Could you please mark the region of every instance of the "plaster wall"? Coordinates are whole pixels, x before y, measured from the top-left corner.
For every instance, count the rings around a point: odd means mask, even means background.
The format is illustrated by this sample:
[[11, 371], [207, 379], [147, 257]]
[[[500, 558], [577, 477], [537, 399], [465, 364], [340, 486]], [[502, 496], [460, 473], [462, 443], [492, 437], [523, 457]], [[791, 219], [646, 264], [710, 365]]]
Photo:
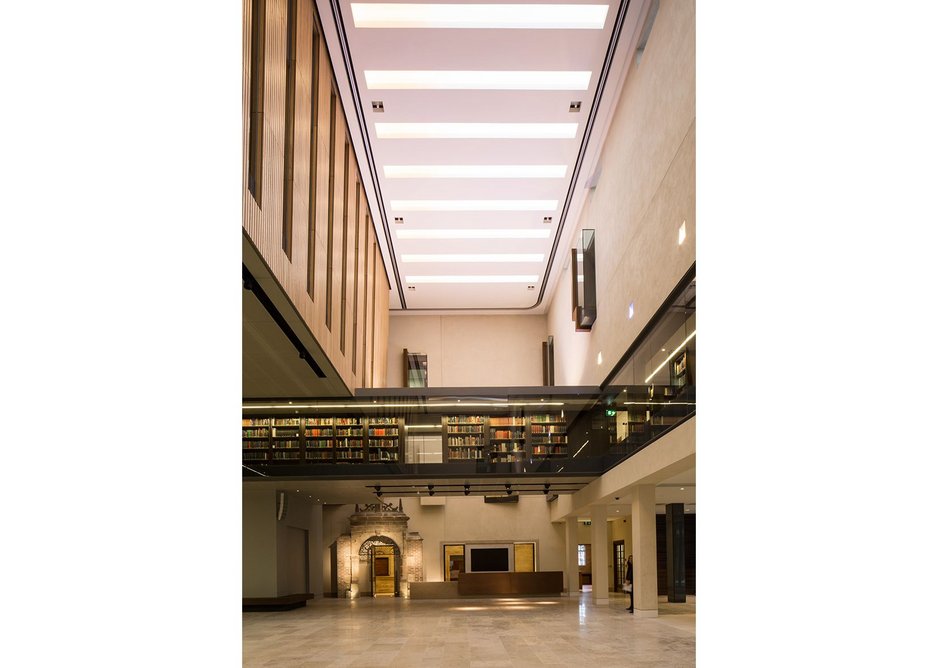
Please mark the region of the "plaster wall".
[[242, 597], [248, 598], [277, 596], [278, 587], [277, 576], [277, 537], [276, 514], [276, 492], [272, 490], [252, 490], [244, 489], [242, 493]]

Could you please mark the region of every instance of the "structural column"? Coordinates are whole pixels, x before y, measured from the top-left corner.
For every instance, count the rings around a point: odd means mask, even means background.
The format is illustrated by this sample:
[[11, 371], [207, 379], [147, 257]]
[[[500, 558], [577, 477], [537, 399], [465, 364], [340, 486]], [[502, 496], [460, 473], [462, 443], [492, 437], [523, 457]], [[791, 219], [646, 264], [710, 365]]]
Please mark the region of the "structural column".
[[642, 485], [635, 488], [631, 505], [632, 517], [633, 569], [633, 583], [634, 613], [636, 617], [657, 617], [658, 609], [655, 498], [655, 485]]
[[592, 571], [592, 602], [598, 604], [609, 604], [609, 547], [608, 538], [607, 507], [603, 505], [591, 506], [591, 537]]
[[323, 504], [314, 504], [311, 510], [308, 551], [310, 572], [309, 577], [309, 583], [310, 591], [318, 600], [323, 598], [323, 523]]
[[565, 519], [565, 550], [566, 558], [565, 567], [566, 591], [569, 596], [579, 596], [579, 590], [578, 540], [578, 518], [574, 515]]
[[667, 593], [669, 602], [686, 602], [686, 577], [685, 556], [684, 507], [683, 503], [674, 503], [666, 505], [666, 533], [667, 555]]

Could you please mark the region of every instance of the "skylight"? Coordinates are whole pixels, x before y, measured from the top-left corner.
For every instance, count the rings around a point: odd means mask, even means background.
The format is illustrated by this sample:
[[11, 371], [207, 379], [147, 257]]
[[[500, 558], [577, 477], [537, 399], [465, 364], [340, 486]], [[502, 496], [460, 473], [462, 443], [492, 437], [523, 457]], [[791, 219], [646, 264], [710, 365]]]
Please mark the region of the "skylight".
[[438, 4], [395, 3], [350, 3], [355, 28], [434, 28], [487, 29], [603, 29], [609, 5], [551, 4]]
[[435, 262], [444, 263], [484, 263], [501, 262], [536, 263], [543, 262], [545, 256], [541, 253], [504, 253], [482, 254], [466, 254], [445, 253], [441, 254], [402, 254], [402, 261], [406, 263], [431, 263]]
[[567, 165], [387, 165], [383, 168], [385, 177], [390, 178], [565, 178], [567, 171]]
[[538, 239], [549, 238], [550, 229], [485, 228], [487, 229], [402, 229], [395, 231], [397, 238], [402, 240], [421, 239]]
[[393, 211], [553, 211], [557, 209], [558, 200], [390, 200], [390, 206]]
[[393, 89], [504, 90], [587, 90], [591, 76], [590, 71], [476, 71], [414, 70], [408, 71], [364, 70], [367, 87], [373, 90]]
[[578, 123], [391, 123], [375, 122], [376, 137], [383, 139], [414, 139], [429, 138], [434, 139], [457, 138], [488, 139], [568, 139], [576, 137]]
[[405, 276], [405, 282], [410, 284], [447, 283], [447, 284], [458, 283], [468, 284], [473, 283], [525, 283], [527, 284], [536, 283], [538, 275], [419, 275], [417, 276]]

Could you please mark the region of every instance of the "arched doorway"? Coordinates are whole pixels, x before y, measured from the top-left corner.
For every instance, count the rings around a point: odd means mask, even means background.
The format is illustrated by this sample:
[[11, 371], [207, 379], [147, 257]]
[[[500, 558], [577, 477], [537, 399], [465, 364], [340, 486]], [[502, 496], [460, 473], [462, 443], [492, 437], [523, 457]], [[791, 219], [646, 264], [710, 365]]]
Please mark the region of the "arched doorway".
[[370, 565], [372, 590], [372, 596], [400, 596], [401, 551], [398, 545], [392, 539], [385, 536], [374, 535], [362, 543], [359, 552], [360, 559], [367, 559]]

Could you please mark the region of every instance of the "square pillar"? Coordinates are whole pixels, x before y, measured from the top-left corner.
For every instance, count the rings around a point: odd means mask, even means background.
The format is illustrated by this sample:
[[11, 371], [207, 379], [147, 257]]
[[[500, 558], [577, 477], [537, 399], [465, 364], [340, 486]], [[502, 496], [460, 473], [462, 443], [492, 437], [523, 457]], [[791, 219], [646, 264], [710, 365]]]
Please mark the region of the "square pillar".
[[566, 593], [570, 596], [579, 596], [579, 577], [578, 554], [577, 550], [578, 546], [578, 520], [575, 515], [565, 519], [565, 552], [566, 556], [565, 565]]
[[309, 593], [313, 594], [317, 600], [323, 598], [324, 563], [323, 544], [323, 504], [314, 504], [311, 511], [308, 549], [309, 559]]
[[642, 485], [635, 488], [631, 505], [632, 515], [633, 574], [634, 613], [636, 617], [658, 617], [656, 522], [655, 513], [655, 485]]
[[591, 542], [592, 564], [592, 600], [594, 604], [609, 604], [609, 553], [610, 549], [608, 538], [607, 509], [605, 505], [591, 506]]
[[667, 583], [668, 602], [686, 602], [686, 580], [684, 526], [684, 503], [673, 503], [666, 506]]

